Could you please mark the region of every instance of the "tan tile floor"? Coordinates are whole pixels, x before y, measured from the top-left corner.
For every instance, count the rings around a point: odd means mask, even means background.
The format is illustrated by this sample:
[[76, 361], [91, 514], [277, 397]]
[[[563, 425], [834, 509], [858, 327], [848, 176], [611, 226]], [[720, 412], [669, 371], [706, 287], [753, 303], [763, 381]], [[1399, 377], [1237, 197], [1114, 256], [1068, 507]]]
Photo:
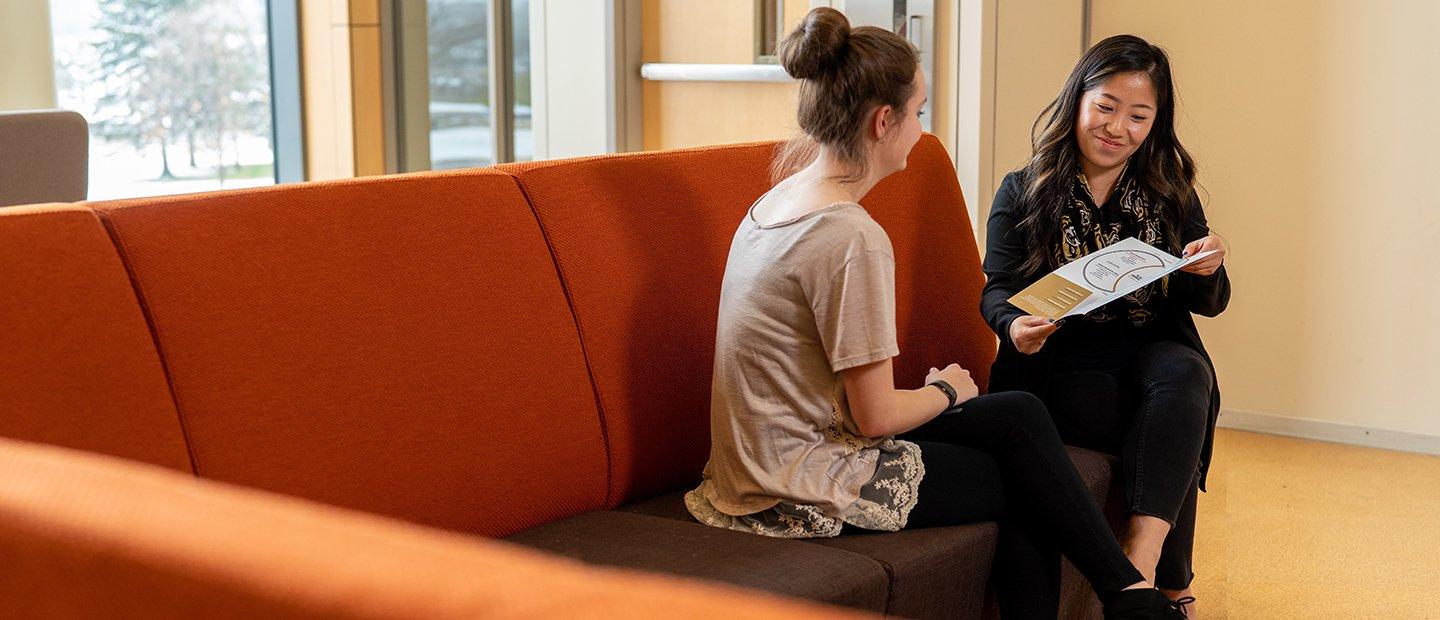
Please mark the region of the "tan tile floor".
[[1440, 457], [1388, 451], [1221, 429], [1218, 436], [1208, 493], [1200, 495], [1196, 553], [1196, 590], [1201, 618], [1268, 619], [1303, 618], [1440, 618]]

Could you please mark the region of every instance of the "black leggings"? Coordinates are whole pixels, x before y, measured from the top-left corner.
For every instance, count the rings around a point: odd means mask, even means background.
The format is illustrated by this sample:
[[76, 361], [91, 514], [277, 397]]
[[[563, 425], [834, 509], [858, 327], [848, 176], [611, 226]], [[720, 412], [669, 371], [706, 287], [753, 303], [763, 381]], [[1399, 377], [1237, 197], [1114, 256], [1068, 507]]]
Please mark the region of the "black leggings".
[[979, 396], [900, 437], [919, 444], [926, 472], [918, 490], [918, 502], [907, 520], [909, 528], [954, 525], [993, 520], [999, 522], [999, 536], [992, 581], [1002, 614], [1008, 618], [1054, 618], [1058, 614], [1060, 554], [1064, 553], [1089, 581], [1102, 600], [1143, 579], [1121, 549], [1102, 514], [1075, 469], [1043, 404], [1035, 396], [1020, 391]]
[[1065, 443], [1120, 456], [1128, 512], [1161, 518], [1173, 526], [1163, 545], [1156, 571], [1155, 586], [1168, 590], [1184, 590], [1193, 580], [1192, 560], [1200, 455], [1208, 421], [1212, 381], [1209, 367], [1197, 351], [1176, 342], [1157, 341], [1141, 347], [1133, 356], [1110, 369], [1056, 371], [1044, 400]]

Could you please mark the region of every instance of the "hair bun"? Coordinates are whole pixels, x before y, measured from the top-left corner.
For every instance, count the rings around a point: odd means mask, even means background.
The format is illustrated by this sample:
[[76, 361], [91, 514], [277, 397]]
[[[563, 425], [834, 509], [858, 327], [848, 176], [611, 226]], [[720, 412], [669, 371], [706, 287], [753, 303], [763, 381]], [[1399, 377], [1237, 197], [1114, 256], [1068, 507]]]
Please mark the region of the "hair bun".
[[779, 46], [779, 57], [782, 67], [793, 77], [799, 79], [813, 79], [831, 71], [840, 61], [848, 48], [851, 28], [848, 19], [838, 10], [827, 7], [820, 7], [810, 11], [796, 29], [786, 36]]

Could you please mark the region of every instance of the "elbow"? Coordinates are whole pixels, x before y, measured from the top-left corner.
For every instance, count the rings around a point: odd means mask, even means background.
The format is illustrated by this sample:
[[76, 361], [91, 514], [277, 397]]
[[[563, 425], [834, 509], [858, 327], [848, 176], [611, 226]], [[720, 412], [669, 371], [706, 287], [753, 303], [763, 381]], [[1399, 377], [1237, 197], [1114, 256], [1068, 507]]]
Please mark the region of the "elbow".
[[855, 416], [854, 421], [855, 428], [858, 434], [864, 437], [875, 437], [879, 436], [875, 431], [874, 424], [865, 422], [863, 417]]
[[1208, 318], [1214, 318], [1226, 310], [1230, 299], [1230, 292], [1228, 282], [1211, 303], [1205, 305], [1205, 306], [1199, 314]]
[[865, 437], [881, 437], [891, 433], [882, 421], [888, 417], [871, 410], [852, 409], [851, 414], [855, 429], [858, 434]]
[[1207, 318], [1212, 318], [1216, 317], [1223, 312], [1228, 307], [1228, 302], [1223, 301], [1196, 310], [1196, 314], [1200, 315]]

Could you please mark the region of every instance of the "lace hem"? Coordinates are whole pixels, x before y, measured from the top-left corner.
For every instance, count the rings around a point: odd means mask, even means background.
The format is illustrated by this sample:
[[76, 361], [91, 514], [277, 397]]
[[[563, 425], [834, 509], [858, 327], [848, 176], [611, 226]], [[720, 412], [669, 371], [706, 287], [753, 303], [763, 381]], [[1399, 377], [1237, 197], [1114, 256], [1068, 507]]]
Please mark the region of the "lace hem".
[[904, 441], [888, 440], [876, 446], [878, 461], [875, 475], [860, 489], [860, 496], [837, 516], [827, 515], [816, 506], [794, 503], [782, 500], [772, 508], [751, 514], [738, 516], [726, 514], [713, 506], [704, 496], [708, 481], [684, 495], [687, 509], [699, 521], [707, 525], [777, 538], [809, 538], [838, 536], [845, 523], [864, 529], [883, 531], [898, 531], [906, 526], [909, 514], [918, 501], [918, 487], [925, 473], [919, 445]]
[[841, 514], [841, 519], [847, 523], [864, 529], [884, 531], [898, 531], [906, 526], [910, 512], [918, 502], [918, 487], [925, 474], [924, 465], [918, 445], [908, 442], [896, 441], [894, 446], [899, 449], [893, 453], [882, 452], [875, 475], [870, 482], [863, 486], [859, 498]]

